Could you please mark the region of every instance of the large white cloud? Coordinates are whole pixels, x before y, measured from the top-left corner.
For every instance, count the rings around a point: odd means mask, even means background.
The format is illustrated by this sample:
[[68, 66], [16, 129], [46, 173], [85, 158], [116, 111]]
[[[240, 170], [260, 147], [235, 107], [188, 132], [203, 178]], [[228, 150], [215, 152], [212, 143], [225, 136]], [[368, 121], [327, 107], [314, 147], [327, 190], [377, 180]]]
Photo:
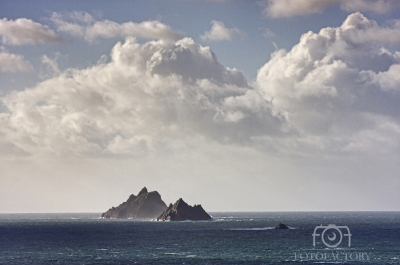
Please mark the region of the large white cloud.
[[268, 0], [267, 5], [266, 12], [268, 16], [277, 18], [278, 17], [289, 17], [301, 15], [305, 15], [315, 13], [321, 13], [328, 7], [336, 4], [340, 4], [340, 8], [348, 12], [353, 12], [357, 11], [362, 12], [369, 11], [377, 13], [386, 13], [392, 10], [395, 5], [398, 5], [397, 1], [393, 0], [350, 0], [352, 1], [344, 0]]
[[24, 18], [20, 18], [15, 20], [9, 20], [6, 18], [2, 18], [4, 19], [0, 19], [0, 35], [4, 44], [17, 45], [28, 44], [32, 44], [36, 42], [60, 42], [62, 39], [52, 30], [48, 27], [33, 21], [34, 20]]
[[204, 41], [222, 41], [227, 40], [229, 41], [233, 39], [233, 38], [244, 34], [242, 31], [236, 28], [232, 28], [230, 29], [225, 26], [223, 22], [214, 20], [212, 21], [211, 22], [211, 26], [212, 25], [210, 30], [205, 32], [200, 38]]
[[150, 39], [160, 39], [176, 41], [182, 37], [173, 31], [167, 26], [157, 21], [147, 21], [139, 23], [130, 22], [122, 23], [118, 23], [108, 20], [98, 21], [88, 13], [84, 12], [73, 12], [64, 14], [54, 12], [51, 19], [56, 25], [58, 31], [67, 33], [76, 36], [83, 37], [86, 41], [91, 42], [98, 38], [109, 38], [131, 36], [135, 36]]
[[[348, 16], [340, 28], [324, 28], [318, 33], [308, 32], [301, 37], [300, 42], [289, 51], [279, 50], [273, 54], [271, 60], [258, 71], [257, 81], [267, 100], [272, 100], [275, 111], [283, 112], [288, 121], [296, 127], [299, 132], [307, 138], [311, 137], [315, 143], [321, 142], [320, 147], [338, 151], [359, 149], [380, 150], [384, 149], [390, 153], [398, 146], [399, 116], [399, 108], [400, 90], [398, 73], [400, 69], [400, 52], [391, 53], [383, 46], [400, 41], [393, 36], [399, 36], [400, 30], [397, 25], [391, 28], [383, 28], [378, 26], [375, 21], [369, 20], [359, 13], [355, 13]], [[386, 135], [386, 141], [380, 141], [378, 137], [371, 137], [378, 134]]]
[[9, 146], [6, 150], [24, 154], [94, 154], [125, 154], [136, 155], [145, 153], [167, 142], [192, 136], [199, 136], [225, 143], [238, 142], [242, 143], [251, 141], [251, 137], [259, 135], [276, 135], [286, 133], [291, 129], [284, 127], [285, 121], [279, 114], [272, 115], [271, 104], [247, 84], [247, 80], [240, 71], [222, 66], [208, 47], [204, 47], [187, 38], [173, 43], [160, 40], [140, 44], [132, 37], [128, 37], [124, 43], [117, 43], [111, 53], [111, 62], [101, 64], [82, 70], [70, 69], [56, 77], [47, 80], [30, 89], [5, 96], [2, 100], [9, 112], [0, 114], [0, 133], [4, 144]]
[[[386, 49], [384, 45], [397, 43], [398, 23], [384, 29], [358, 12], [349, 16], [339, 28], [323, 28], [319, 33], [308, 32], [301, 37], [300, 42], [289, 51], [281, 50], [275, 52], [270, 61], [259, 70], [256, 82], [253, 88], [239, 70], [227, 68], [220, 64], [212, 51], [186, 38], [176, 41], [150, 41], [142, 44], [132, 37], [128, 37], [124, 43], [117, 43], [112, 50], [110, 63], [102, 62], [85, 70], [69, 69], [61, 73], [55, 72], [58, 76], [39, 83], [36, 87], [4, 96], [2, 101], [8, 111], [0, 114], [0, 133], [4, 152], [22, 154], [57, 153], [102, 155], [139, 155], [187, 140], [193, 136], [228, 144], [232, 143], [249, 144], [264, 151], [297, 155], [322, 152], [333, 154], [361, 152], [367, 153], [377, 149], [391, 154], [398, 145], [399, 115], [398, 111], [400, 54]], [[375, 135], [386, 135], [384, 140]]]

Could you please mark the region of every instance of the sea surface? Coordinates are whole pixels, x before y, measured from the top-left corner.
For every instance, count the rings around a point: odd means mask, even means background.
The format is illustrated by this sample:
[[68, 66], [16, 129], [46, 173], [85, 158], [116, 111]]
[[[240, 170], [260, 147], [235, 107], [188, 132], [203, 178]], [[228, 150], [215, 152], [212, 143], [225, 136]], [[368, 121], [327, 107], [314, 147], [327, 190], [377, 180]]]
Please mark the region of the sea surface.
[[[99, 219], [100, 213], [27, 214], [0, 214], [0, 264], [182, 264], [400, 264], [400, 212], [212, 212], [213, 221], [160, 222], [149, 220], [111, 220]], [[288, 230], [273, 229], [279, 222], [290, 226]]]

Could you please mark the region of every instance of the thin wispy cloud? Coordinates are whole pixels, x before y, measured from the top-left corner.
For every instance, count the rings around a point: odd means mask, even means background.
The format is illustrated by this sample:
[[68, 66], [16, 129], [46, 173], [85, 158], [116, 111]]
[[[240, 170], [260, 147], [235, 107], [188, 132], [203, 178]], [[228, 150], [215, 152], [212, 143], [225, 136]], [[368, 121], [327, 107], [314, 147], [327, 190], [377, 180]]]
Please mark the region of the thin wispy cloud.
[[263, 28], [259, 28], [259, 31], [267, 38], [271, 38], [276, 36], [276, 34], [270, 29], [266, 27], [261, 27]]

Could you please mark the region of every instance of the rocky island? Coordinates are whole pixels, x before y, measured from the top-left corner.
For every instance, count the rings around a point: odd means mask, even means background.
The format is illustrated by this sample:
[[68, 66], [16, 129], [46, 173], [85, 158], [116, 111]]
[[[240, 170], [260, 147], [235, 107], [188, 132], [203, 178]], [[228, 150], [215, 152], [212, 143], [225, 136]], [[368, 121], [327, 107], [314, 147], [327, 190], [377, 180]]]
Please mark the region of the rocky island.
[[203, 209], [201, 205], [197, 205], [191, 206], [184, 202], [181, 197], [174, 205], [170, 204], [166, 210], [159, 216], [158, 215], [157, 221], [183, 221], [190, 220], [194, 221], [205, 220], [212, 220], [211, 216]]
[[286, 225], [282, 223], [280, 223], [274, 228], [277, 229], [288, 229], [290, 228]]
[[137, 218], [156, 218], [168, 207], [161, 198], [160, 194], [156, 191], [148, 192], [146, 187], [144, 187], [137, 196], [131, 194], [126, 202], [124, 202], [117, 207], [112, 207], [106, 212], [102, 214], [102, 218], [130, 218], [134, 219]]

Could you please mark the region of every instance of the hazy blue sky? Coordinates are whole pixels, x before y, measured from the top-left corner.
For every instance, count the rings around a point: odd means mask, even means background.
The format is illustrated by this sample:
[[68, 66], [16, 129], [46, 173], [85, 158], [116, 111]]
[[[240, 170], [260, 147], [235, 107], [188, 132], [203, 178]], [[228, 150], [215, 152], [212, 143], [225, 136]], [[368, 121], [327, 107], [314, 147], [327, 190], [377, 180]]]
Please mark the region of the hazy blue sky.
[[190, 204], [201, 204], [209, 211], [400, 210], [400, 158], [399, 154], [400, 110], [400, 7], [399, 1], [345, 0], [227, 1], [161, 1], [0, 1], [0, 212], [101, 212], [126, 200], [132, 193], [137, 194], [143, 186], [159, 191], [167, 205], [181, 197]]

